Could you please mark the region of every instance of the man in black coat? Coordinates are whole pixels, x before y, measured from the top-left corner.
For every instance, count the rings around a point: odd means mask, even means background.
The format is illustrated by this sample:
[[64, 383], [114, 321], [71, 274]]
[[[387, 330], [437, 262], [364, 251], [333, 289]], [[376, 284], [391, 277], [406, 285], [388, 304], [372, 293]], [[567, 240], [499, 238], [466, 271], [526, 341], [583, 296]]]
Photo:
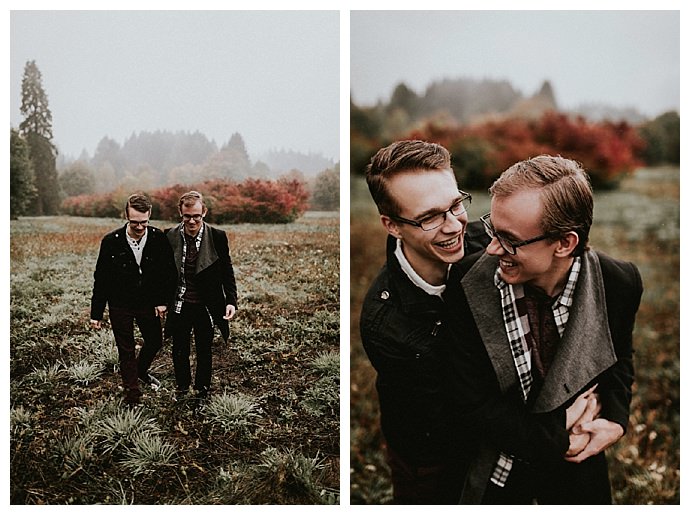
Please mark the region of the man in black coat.
[[198, 399], [206, 399], [210, 393], [212, 370], [212, 359], [211, 346], [216, 325], [227, 342], [229, 335], [229, 320], [234, 317], [237, 307], [237, 291], [227, 236], [224, 231], [212, 227], [204, 222], [207, 211], [203, 197], [199, 192], [191, 191], [181, 195], [178, 206], [182, 222], [175, 227], [166, 231], [168, 240], [172, 248], [177, 272], [177, 287], [166, 323], [166, 333], [173, 337], [173, 361], [177, 386], [178, 399], [186, 395], [191, 385], [190, 350], [191, 331], [194, 331], [196, 354], [196, 369], [194, 385]]
[[611, 504], [611, 496], [605, 450], [621, 438], [627, 428], [633, 378], [632, 333], [643, 286], [637, 267], [589, 249], [588, 241], [593, 211], [593, 196], [587, 175], [576, 162], [559, 157], [541, 156], [512, 165], [491, 187], [491, 212], [481, 218], [491, 239], [485, 253], [462, 261], [451, 274], [446, 294], [450, 331], [456, 338], [448, 356], [455, 373], [450, 375], [457, 426], [474, 436], [466, 444], [476, 450], [463, 493], [463, 502], [490, 504]]
[[[91, 326], [99, 330], [107, 303], [110, 321], [118, 350], [126, 403], [137, 404], [142, 396], [138, 380], [156, 387], [160, 384], [149, 372], [149, 368], [162, 344], [162, 333], [160, 319], [165, 314], [167, 302], [175, 287], [175, 273], [172, 250], [163, 232], [156, 228], [148, 225], [152, 207], [149, 198], [142, 194], [133, 194], [128, 199], [125, 206], [126, 225], [106, 235], [102, 240], [96, 266], [91, 304]], [[143, 340], [143, 345], [137, 357], [135, 348], [134, 329], [135, 321], [139, 327]]]
[[393, 501], [397, 504], [457, 504], [466, 468], [454, 450], [461, 439], [450, 425], [449, 396], [445, 378], [450, 369], [442, 354], [443, 343], [448, 337], [443, 320], [445, 309], [443, 295], [450, 265], [458, 261], [468, 252], [481, 249], [488, 240], [479, 221], [468, 225], [467, 207], [472, 197], [459, 189], [450, 163], [450, 154], [441, 145], [419, 141], [398, 141], [378, 151], [367, 168], [367, 180], [371, 194], [379, 210], [381, 222], [388, 232], [386, 264], [370, 288], [363, 302], [360, 324], [363, 346], [377, 373], [376, 383], [380, 404], [381, 422], [393, 483]]

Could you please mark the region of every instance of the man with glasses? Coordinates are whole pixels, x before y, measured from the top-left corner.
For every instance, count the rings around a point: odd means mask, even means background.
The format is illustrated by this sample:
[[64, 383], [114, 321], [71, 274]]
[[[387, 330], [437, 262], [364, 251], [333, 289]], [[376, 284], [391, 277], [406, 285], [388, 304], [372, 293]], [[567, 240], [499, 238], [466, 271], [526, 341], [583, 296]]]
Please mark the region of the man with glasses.
[[463, 261], [452, 272], [446, 297], [452, 334], [459, 336], [449, 355], [455, 371], [450, 377], [460, 423], [474, 438], [476, 454], [463, 494], [463, 502], [491, 504], [611, 504], [611, 496], [605, 450], [621, 438], [627, 427], [633, 378], [632, 333], [642, 291], [641, 275], [633, 263], [619, 261], [588, 248], [593, 212], [593, 196], [588, 176], [577, 162], [559, 157], [541, 156], [514, 164], [491, 185], [491, 213], [480, 217], [491, 240], [484, 253]]
[[227, 236], [225, 232], [203, 222], [207, 212], [203, 197], [199, 192], [191, 191], [181, 195], [178, 205], [181, 221], [177, 226], [166, 231], [168, 240], [172, 247], [177, 271], [177, 287], [166, 323], [166, 335], [173, 335], [173, 361], [177, 386], [177, 399], [181, 400], [188, 394], [192, 381], [190, 362], [190, 342], [192, 329], [194, 333], [196, 356], [196, 368], [194, 382], [195, 398], [203, 402], [210, 394], [212, 371], [212, 355], [211, 348], [214, 332], [214, 325], [218, 327], [225, 342], [229, 337], [229, 320], [234, 317], [237, 307], [237, 291]]
[[[91, 327], [100, 330], [106, 305], [108, 305], [110, 322], [118, 350], [125, 401], [131, 405], [139, 403], [142, 394], [139, 382], [145, 383], [157, 390], [161, 383], [148, 371], [162, 344], [162, 333], [160, 320], [166, 312], [166, 306], [175, 286], [175, 272], [172, 251], [163, 232], [149, 224], [152, 206], [148, 196], [141, 194], [132, 194], [127, 200], [124, 211], [127, 221], [124, 226], [106, 235], [102, 240], [96, 266], [91, 304]], [[134, 328], [135, 321], [142, 335], [143, 344], [137, 356], [135, 347]]]
[[445, 309], [443, 295], [450, 265], [457, 262], [470, 252], [482, 249], [488, 240], [479, 221], [468, 225], [467, 207], [471, 201], [471, 195], [459, 190], [452, 168], [448, 151], [440, 145], [419, 141], [398, 141], [378, 151], [367, 167], [366, 178], [370, 192], [378, 208], [380, 219], [388, 234], [386, 263], [364, 298], [360, 322], [363, 346], [376, 371], [382, 430], [387, 446], [387, 458], [392, 474], [394, 504], [455, 504], [459, 500], [464, 468], [453, 449], [459, 440], [451, 427], [446, 376], [450, 372], [442, 353], [442, 345], [447, 337], [443, 320]]

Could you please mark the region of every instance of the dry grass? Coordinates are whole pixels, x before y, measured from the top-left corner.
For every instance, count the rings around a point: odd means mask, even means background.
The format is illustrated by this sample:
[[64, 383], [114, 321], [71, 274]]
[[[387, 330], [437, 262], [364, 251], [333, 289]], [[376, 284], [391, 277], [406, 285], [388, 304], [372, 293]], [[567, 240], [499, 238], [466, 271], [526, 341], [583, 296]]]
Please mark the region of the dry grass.
[[[339, 433], [337, 376], [328, 376], [328, 384], [317, 388], [325, 373], [312, 365], [316, 359], [339, 350], [339, 219], [336, 213], [309, 213], [291, 225], [243, 225], [221, 226], [228, 232], [240, 298], [240, 310], [231, 325], [231, 340], [227, 346], [219, 338], [213, 343], [213, 390], [219, 394], [218, 404], [199, 409], [193, 402], [174, 402], [174, 375], [168, 342], [153, 364], [153, 372], [164, 384], [158, 392], [147, 389], [138, 415], [129, 414], [121, 403], [120, 378], [111, 356], [112, 334], [106, 329], [96, 334], [87, 327], [93, 274], [101, 236], [124, 222], [120, 220], [55, 217], [21, 219], [11, 222], [10, 400], [13, 420], [10, 445], [10, 495], [12, 504], [330, 504], [339, 502]], [[157, 431], [127, 434], [126, 420], [151, 420]], [[282, 457], [277, 467], [266, 467], [266, 454]], [[114, 435], [104, 430], [104, 420], [119, 421]], [[231, 403], [232, 399], [251, 399], [251, 407]], [[311, 402], [308, 410], [299, 402], [307, 396]], [[154, 223], [162, 229], [170, 224]]]

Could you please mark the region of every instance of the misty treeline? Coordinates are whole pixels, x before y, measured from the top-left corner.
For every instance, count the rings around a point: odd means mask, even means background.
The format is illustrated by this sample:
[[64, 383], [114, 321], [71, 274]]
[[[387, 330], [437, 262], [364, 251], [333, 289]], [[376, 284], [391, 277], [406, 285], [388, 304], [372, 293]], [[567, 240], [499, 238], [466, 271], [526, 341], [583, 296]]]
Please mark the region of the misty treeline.
[[109, 137], [102, 138], [91, 157], [84, 151], [78, 159], [59, 163], [61, 171], [81, 170], [82, 175], [93, 174], [94, 182], [92, 192], [106, 192], [135, 181], [144, 188], [156, 187], [219, 178], [235, 181], [242, 181], [250, 177], [269, 179], [297, 170], [307, 177], [313, 177], [318, 173], [333, 167], [333, 162], [318, 154], [302, 154], [294, 151], [272, 150], [255, 161], [250, 160], [242, 134], [236, 132], [221, 147], [200, 132], [174, 132], [158, 130], [151, 132], [145, 131], [134, 133], [121, 144]]
[[641, 165], [679, 164], [680, 146], [680, 121], [678, 112], [665, 113], [652, 120], [647, 120], [634, 109], [618, 109], [603, 105], [584, 105], [576, 111], [565, 111], [559, 108], [554, 90], [549, 81], [545, 81], [535, 94], [526, 96], [514, 89], [508, 81], [478, 80], [460, 78], [437, 81], [430, 84], [423, 94], [418, 94], [403, 83], [396, 85], [388, 102], [380, 101], [375, 106], [363, 106], [351, 101], [351, 173], [362, 174], [368, 161], [376, 150], [396, 139], [421, 139], [442, 143], [452, 152], [456, 176], [468, 188], [485, 188], [506, 168], [515, 162], [543, 153], [556, 153], [576, 159], [583, 163], [598, 186], [613, 187], [622, 175]]
[[235, 184], [253, 184], [249, 179], [261, 179], [259, 184], [286, 179], [270, 188], [275, 189], [290, 181], [298, 181], [308, 194], [305, 208], [321, 210], [339, 209], [339, 165], [319, 154], [304, 154], [290, 150], [276, 149], [269, 151], [255, 161], [251, 160], [241, 134], [236, 132], [220, 146], [200, 132], [172, 132], [163, 130], [135, 132], [121, 144], [110, 137], [102, 137], [92, 157], [84, 150], [78, 159], [60, 155], [52, 140], [52, 116], [40, 72], [34, 61], [28, 61], [25, 67], [22, 83], [21, 113], [25, 118], [17, 129], [11, 128], [10, 183], [11, 217], [26, 215], [49, 215], [74, 212], [74, 205], [84, 205], [84, 195], [100, 204], [108, 197], [119, 198], [126, 192], [155, 190], [173, 186], [187, 187], [202, 183], [220, 185], [224, 181]]

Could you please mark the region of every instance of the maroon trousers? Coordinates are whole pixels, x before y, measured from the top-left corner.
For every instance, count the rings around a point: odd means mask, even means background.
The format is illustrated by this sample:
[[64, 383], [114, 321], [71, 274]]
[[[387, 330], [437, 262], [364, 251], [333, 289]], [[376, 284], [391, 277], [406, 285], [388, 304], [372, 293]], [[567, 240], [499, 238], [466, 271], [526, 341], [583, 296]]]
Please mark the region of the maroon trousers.
[[[119, 307], [109, 306], [110, 321], [119, 355], [121, 375], [125, 392], [125, 398], [127, 402], [138, 402], [141, 395], [138, 379], [146, 377], [149, 368], [157, 353], [162, 348], [162, 331], [160, 321], [156, 315], [154, 307], [132, 309]], [[134, 328], [135, 321], [140, 331], [144, 342], [137, 358], [135, 347]]]

